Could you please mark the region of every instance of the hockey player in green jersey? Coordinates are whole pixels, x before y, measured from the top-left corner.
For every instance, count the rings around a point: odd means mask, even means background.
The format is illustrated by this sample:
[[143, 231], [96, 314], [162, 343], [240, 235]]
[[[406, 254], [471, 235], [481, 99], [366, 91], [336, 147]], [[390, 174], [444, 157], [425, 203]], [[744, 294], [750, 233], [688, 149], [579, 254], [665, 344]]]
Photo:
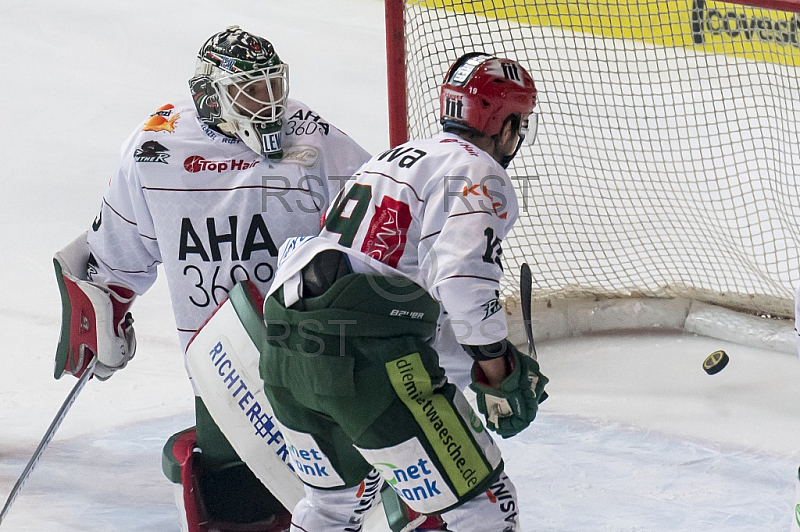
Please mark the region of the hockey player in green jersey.
[[[262, 347], [260, 370], [266, 393], [290, 450], [290, 461], [305, 486], [306, 497], [294, 508], [291, 531], [345, 531], [352, 501], [364, 476], [376, 469], [406, 505], [422, 514], [441, 514], [452, 532], [519, 531], [519, 502], [497, 446], [458, 388], [447, 380], [441, 359], [472, 356], [471, 386], [490, 429], [509, 438], [532, 423], [548, 382], [533, 359], [525, 356], [507, 340], [507, 321], [498, 300], [502, 266], [501, 243], [518, 217], [518, 203], [506, 169], [523, 143], [535, 136], [528, 130], [537, 94], [532, 78], [518, 62], [481, 53], [469, 53], [452, 64], [440, 92], [442, 133], [430, 139], [414, 140], [373, 157], [348, 182], [328, 211], [319, 236], [287, 240], [282, 247], [278, 271], [263, 308], [268, 340]], [[491, 493], [503, 493], [502, 503]]]

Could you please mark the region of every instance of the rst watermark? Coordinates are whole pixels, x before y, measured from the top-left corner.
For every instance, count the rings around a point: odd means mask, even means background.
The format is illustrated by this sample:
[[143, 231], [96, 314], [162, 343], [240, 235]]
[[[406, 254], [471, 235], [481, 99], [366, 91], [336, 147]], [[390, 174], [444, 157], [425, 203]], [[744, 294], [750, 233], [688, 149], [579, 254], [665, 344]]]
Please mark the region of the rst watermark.
[[[498, 175], [488, 175], [478, 178], [456, 175], [443, 177], [441, 182], [442, 208], [444, 212], [476, 212], [481, 211], [493, 214], [503, 219], [507, 219], [511, 198], [515, 198], [520, 213], [526, 213], [539, 182], [539, 176], [515, 176], [512, 180]], [[309, 174], [298, 179], [277, 175], [262, 175], [262, 212], [267, 212], [277, 209], [285, 213], [324, 213], [329, 208], [335, 193], [346, 187], [352, 176], [328, 176], [327, 180], [315, 175]], [[436, 189], [431, 190], [436, 195]]]
[[299, 179], [291, 179], [285, 176], [277, 175], [268, 175], [262, 176], [262, 212], [267, 213], [277, 211], [285, 213], [324, 213], [330, 205], [330, 199], [331, 191], [341, 190], [346, 182], [350, 179], [350, 176], [328, 176], [327, 180], [315, 175], [309, 174], [303, 176]]
[[[352, 340], [361, 337], [368, 338], [369, 334], [365, 324], [356, 319], [324, 320], [308, 318], [293, 322], [280, 319], [268, 319], [268, 332], [264, 338], [265, 342], [288, 356], [318, 357], [323, 355], [344, 357], [353, 355], [347, 351], [353, 348]], [[480, 321], [476, 324], [463, 320], [450, 320], [446, 326], [452, 328], [453, 336], [459, 345], [471, 345], [475, 338], [481, 338], [485, 343], [478, 346], [472, 346], [471, 352], [480, 352], [490, 357], [503, 355], [495, 350], [508, 337], [509, 329], [520, 328], [526, 323], [520, 319], [497, 319]], [[391, 319], [405, 316], [391, 315], [386, 318]], [[537, 320], [532, 320], [531, 324], [536, 325]]]

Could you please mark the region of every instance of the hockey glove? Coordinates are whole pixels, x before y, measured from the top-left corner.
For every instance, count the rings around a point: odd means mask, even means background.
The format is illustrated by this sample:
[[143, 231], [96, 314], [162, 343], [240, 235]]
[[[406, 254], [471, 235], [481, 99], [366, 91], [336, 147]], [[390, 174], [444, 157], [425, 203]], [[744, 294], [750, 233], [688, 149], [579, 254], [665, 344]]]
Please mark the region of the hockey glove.
[[476, 392], [478, 409], [486, 418], [488, 427], [504, 438], [512, 437], [527, 427], [535, 419], [538, 409], [538, 405], [548, 397], [543, 388], [550, 380], [540, 372], [538, 363], [532, 358], [524, 355], [509, 344], [510, 348], [506, 355], [512, 371], [501, 384], [499, 390], [488, 385], [485, 376], [477, 363], [473, 364], [471, 388]]
[[135, 354], [136, 343], [132, 316], [128, 311], [135, 297], [134, 292], [126, 287], [115, 285], [106, 286], [87, 280], [89, 249], [85, 233], [55, 255], [54, 264], [62, 301], [62, 327], [56, 354], [55, 379], [66, 373], [79, 377], [86, 369], [93, 358], [97, 357], [94, 374], [99, 380], [106, 380], [116, 371], [123, 368]]

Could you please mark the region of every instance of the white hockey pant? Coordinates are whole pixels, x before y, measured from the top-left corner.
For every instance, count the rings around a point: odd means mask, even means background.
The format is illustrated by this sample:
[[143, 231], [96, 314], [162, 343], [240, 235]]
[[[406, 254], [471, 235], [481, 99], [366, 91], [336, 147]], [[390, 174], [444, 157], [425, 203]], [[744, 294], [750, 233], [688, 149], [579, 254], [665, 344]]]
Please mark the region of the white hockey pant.
[[305, 496], [295, 507], [293, 511], [290, 532], [356, 532], [360, 531], [366, 512], [375, 505], [383, 482], [382, 478], [374, 469], [361, 484], [352, 488], [337, 490], [321, 490], [305, 485]]
[[[504, 472], [490, 489], [469, 501], [452, 510], [441, 514], [450, 532], [519, 532], [519, 510], [516, 489]], [[320, 490], [306, 485], [304, 499], [300, 501], [293, 511], [291, 532], [347, 532], [360, 530], [360, 521], [355, 520], [355, 511], [363, 501], [356, 496], [360, 487], [338, 490]]]

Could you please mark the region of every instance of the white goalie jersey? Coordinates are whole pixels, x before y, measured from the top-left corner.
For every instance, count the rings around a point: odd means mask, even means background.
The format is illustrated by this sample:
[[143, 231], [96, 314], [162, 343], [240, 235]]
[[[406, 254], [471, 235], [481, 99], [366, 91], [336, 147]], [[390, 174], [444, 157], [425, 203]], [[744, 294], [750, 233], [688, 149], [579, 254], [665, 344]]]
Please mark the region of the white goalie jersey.
[[316, 233], [331, 198], [369, 156], [358, 144], [300, 102], [289, 100], [284, 120], [282, 159], [267, 159], [250, 150], [244, 143], [213, 131], [199, 121], [192, 101], [162, 106], [122, 146], [121, 162], [103, 197], [102, 207], [89, 232], [90, 276], [95, 282], [123, 284], [141, 295], [154, 283], [159, 263], [166, 274], [180, 339], [183, 347], [238, 280], [252, 280], [263, 294], [273, 281], [279, 245], [289, 237]]
[[455, 135], [443, 133], [431, 139], [412, 141], [374, 156], [364, 165], [333, 202], [319, 237], [287, 243], [274, 289], [288, 279], [319, 250], [332, 247], [341, 249], [350, 255], [354, 270], [383, 273], [394, 271], [413, 280], [428, 290], [446, 311], [456, 339], [460, 344], [485, 345], [504, 339], [508, 334], [507, 320], [499, 302], [499, 283], [502, 276], [502, 242], [518, 217], [518, 201], [508, 174], [491, 156]]

